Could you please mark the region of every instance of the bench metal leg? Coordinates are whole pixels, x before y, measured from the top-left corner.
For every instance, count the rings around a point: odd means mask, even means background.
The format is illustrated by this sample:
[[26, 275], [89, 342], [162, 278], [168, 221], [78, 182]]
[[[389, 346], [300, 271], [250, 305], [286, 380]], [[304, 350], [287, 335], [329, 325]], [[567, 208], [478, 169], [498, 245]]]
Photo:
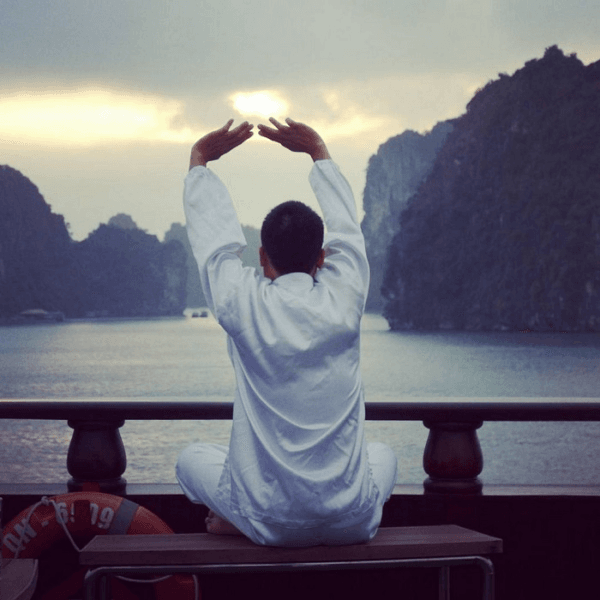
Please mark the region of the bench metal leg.
[[83, 589], [83, 600], [94, 600], [97, 598], [104, 600], [105, 599], [108, 585], [106, 579], [104, 569], [100, 568], [92, 569], [88, 570], [84, 578]]
[[99, 580], [97, 584], [99, 589], [99, 598], [102, 600], [108, 600], [110, 595], [110, 585], [109, 576], [99, 577]]
[[483, 598], [490, 600], [494, 600], [495, 595], [494, 582], [494, 569], [492, 561], [488, 558], [479, 556], [481, 557], [476, 557], [478, 563], [482, 570], [484, 575], [483, 590]]
[[450, 570], [448, 566], [444, 566], [439, 568], [439, 589], [438, 593], [439, 597], [439, 600], [450, 600]]
[[[481, 556], [475, 556], [468, 559], [471, 564], [475, 564], [481, 568], [483, 575], [483, 585], [482, 596], [483, 600], [494, 600], [495, 594], [495, 584], [494, 569], [492, 561], [488, 558]], [[439, 600], [450, 600], [450, 566], [441, 566], [439, 569]]]

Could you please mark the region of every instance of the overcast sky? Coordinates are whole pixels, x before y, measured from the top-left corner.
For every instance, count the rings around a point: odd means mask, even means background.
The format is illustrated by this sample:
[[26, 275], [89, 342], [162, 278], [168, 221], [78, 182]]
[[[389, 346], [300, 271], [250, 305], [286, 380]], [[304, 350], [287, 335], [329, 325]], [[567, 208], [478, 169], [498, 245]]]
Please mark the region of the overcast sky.
[[[575, 52], [585, 65], [600, 59], [600, 3], [596, 0], [291, 0], [142, 0], [0, 0], [0, 163], [15, 167], [34, 182], [54, 211], [64, 216], [78, 241], [118, 212], [129, 213], [140, 227], [162, 238], [172, 222], [184, 222], [181, 195], [192, 143], [202, 135], [231, 119], [265, 122], [269, 115], [305, 121], [320, 132], [352, 185], [360, 211], [368, 158], [389, 138], [409, 128], [424, 133], [440, 121], [461, 115], [476, 90], [501, 73], [511, 74], [532, 58], [541, 58], [546, 47], [556, 44], [567, 54]], [[307, 180], [311, 160], [256, 137], [210, 167], [228, 184], [242, 223], [259, 227], [266, 212], [280, 201], [295, 198], [315, 205]]]

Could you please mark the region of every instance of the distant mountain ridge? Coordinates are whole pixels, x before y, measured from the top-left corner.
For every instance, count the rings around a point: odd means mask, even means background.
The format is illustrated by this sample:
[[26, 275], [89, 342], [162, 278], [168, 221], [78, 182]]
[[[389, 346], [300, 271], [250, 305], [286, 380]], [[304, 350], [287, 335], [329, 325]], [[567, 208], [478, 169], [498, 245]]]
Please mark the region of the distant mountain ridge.
[[[175, 240], [182, 244], [186, 253], [187, 276], [186, 297], [186, 306], [193, 308], [208, 306], [201, 286], [198, 268], [190, 245], [185, 226], [179, 223], [173, 223], [165, 235], [165, 241]], [[262, 269], [259, 263], [260, 231], [254, 227], [242, 225], [242, 229], [247, 241], [247, 247], [242, 256], [242, 260], [245, 266], [249, 266], [258, 269], [262, 274]]]
[[9, 318], [29, 309], [42, 309], [61, 312], [70, 317], [97, 316], [147, 316], [181, 314], [185, 308], [186, 258], [183, 247], [177, 242], [160, 243], [157, 238], [132, 226], [122, 214], [110, 225], [102, 225], [82, 242], [72, 241], [63, 216], [53, 213], [35, 185], [17, 170], [5, 165], [0, 167], [0, 317]]

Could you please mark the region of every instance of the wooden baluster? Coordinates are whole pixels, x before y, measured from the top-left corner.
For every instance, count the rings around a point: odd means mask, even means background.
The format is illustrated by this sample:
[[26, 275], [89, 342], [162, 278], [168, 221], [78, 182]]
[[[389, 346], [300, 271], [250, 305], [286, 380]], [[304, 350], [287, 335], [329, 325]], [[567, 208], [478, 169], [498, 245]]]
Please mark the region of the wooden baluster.
[[424, 453], [423, 462], [424, 470], [429, 476], [424, 482], [425, 493], [452, 493], [475, 494], [480, 493], [482, 489], [482, 484], [478, 477], [483, 468], [483, 457], [476, 431], [484, 422], [471, 422], [455, 423], [431, 421], [424, 421], [424, 425], [430, 430]]
[[67, 456], [67, 469], [72, 477], [68, 482], [68, 491], [80, 491], [85, 483], [98, 483], [101, 492], [121, 494], [125, 493], [126, 481], [121, 475], [125, 472], [127, 462], [125, 450], [119, 430], [125, 421], [89, 421], [69, 420], [68, 425], [74, 429]]

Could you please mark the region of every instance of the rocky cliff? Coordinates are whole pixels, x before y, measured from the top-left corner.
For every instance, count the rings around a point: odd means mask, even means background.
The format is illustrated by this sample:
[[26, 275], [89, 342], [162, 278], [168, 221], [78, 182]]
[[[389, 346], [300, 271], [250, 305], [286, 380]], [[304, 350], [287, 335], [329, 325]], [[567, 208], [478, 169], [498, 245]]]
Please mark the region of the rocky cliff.
[[401, 214], [398, 233], [393, 239], [384, 287], [385, 314], [392, 328], [575, 331], [600, 331], [600, 90], [600, 61], [585, 67], [575, 55], [567, 56], [554, 46], [540, 59], [530, 61], [511, 76], [501, 75], [476, 93], [441, 149], [430, 174]]
[[407, 202], [430, 172], [438, 152], [452, 129], [452, 123], [448, 121], [437, 124], [430, 132], [423, 135], [409, 130], [390, 139], [379, 147], [378, 152], [369, 159], [366, 182], [363, 198], [363, 207], [365, 214], [361, 227], [364, 235], [371, 272], [371, 280], [366, 310], [380, 312], [383, 307], [381, 288], [387, 263], [389, 247], [393, 237], [398, 230], [399, 217]]
[[70, 288], [74, 288], [79, 275], [77, 265], [73, 260], [74, 246], [62, 216], [53, 213], [35, 185], [17, 170], [5, 165], [0, 167], [0, 316], [13, 315], [25, 309], [40, 308], [53, 311], [62, 310], [66, 303], [72, 301], [77, 304], [77, 292], [73, 298]]

